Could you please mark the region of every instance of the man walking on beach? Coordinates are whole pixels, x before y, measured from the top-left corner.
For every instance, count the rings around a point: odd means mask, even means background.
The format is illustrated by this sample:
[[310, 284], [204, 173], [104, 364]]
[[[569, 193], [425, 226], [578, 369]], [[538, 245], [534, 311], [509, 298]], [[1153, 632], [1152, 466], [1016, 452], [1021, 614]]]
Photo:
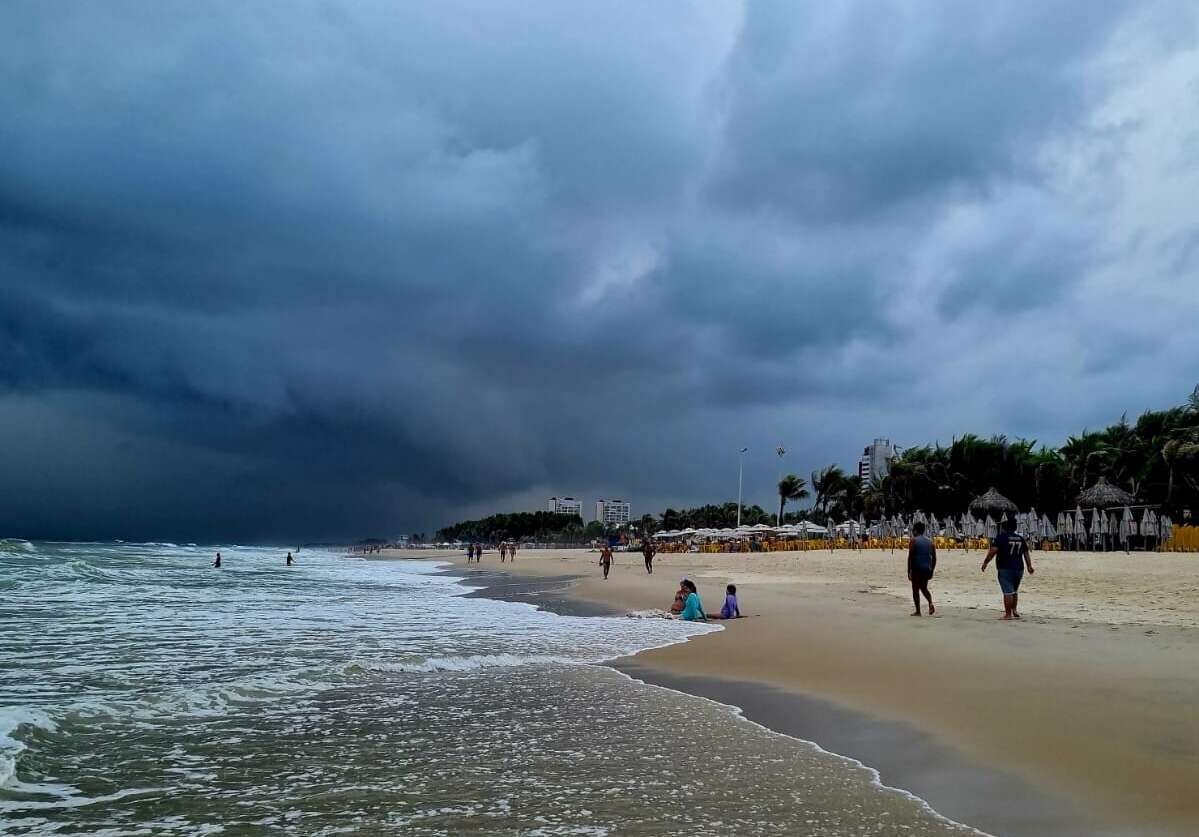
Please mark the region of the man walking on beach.
[[653, 542], [648, 536], [644, 537], [642, 550], [646, 569], [648, 574], [653, 574], [653, 569], [652, 563], [656, 552]]
[[1035, 573], [1031, 560], [1029, 547], [1025, 538], [1016, 531], [1018, 522], [1010, 517], [1004, 520], [1002, 526], [1003, 530], [994, 541], [985, 558], [981, 568], [985, 572], [990, 561], [995, 558], [999, 583], [1002, 592], [1005, 612], [1002, 620], [1021, 619], [1018, 609], [1018, 590], [1026, 567], [1030, 575]]
[[613, 553], [609, 546], [605, 545], [601, 550], [599, 562], [602, 568], [604, 579], [607, 581], [613, 560]]
[[936, 551], [934, 542], [925, 534], [926, 528], [924, 523], [918, 522], [912, 526], [913, 536], [910, 543], [907, 567], [907, 576], [911, 583], [915, 609], [912, 616], [921, 616], [921, 594], [927, 600], [929, 616], [935, 614], [935, 608], [928, 586], [936, 567]]

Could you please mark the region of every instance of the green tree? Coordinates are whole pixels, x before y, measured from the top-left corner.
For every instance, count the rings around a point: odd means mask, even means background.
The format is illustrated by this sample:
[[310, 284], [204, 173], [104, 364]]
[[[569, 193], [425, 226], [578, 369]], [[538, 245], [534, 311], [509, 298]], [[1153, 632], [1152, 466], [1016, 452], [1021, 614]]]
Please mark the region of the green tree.
[[778, 520], [778, 525], [782, 524], [783, 515], [786, 503], [790, 501], [797, 501], [807, 498], [810, 494], [806, 486], [806, 481], [793, 474], [788, 474], [781, 479], [778, 484], [779, 505]]
[[811, 486], [815, 493], [814, 505], [825, 519], [822, 523], [827, 521], [828, 513], [830, 504], [842, 497], [846, 489], [847, 478], [845, 473], [839, 466], [831, 465], [811, 473]]

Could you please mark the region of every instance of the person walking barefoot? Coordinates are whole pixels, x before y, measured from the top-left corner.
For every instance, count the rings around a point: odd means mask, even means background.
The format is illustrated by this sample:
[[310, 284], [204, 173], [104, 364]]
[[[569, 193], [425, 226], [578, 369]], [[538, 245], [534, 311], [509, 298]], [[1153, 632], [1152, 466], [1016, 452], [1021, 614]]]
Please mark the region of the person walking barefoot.
[[605, 544], [601, 551], [599, 562], [603, 571], [603, 577], [606, 581], [608, 579], [613, 560], [613, 554], [611, 548]]
[[1003, 530], [992, 544], [983, 562], [981, 569], [984, 573], [993, 558], [996, 563], [998, 581], [1003, 595], [1004, 611], [1003, 620], [1021, 619], [1018, 609], [1018, 591], [1026, 567], [1030, 575], [1035, 574], [1027, 541], [1023, 536], [1017, 533], [1017, 521], [1010, 517], [1003, 521]]
[[653, 560], [656, 554], [656, 548], [648, 535], [644, 538], [642, 550], [647, 574], [653, 574]]
[[935, 614], [935, 608], [928, 585], [935, 571], [936, 563], [936, 549], [932, 539], [925, 534], [926, 528], [924, 523], [918, 522], [913, 525], [913, 536], [910, 542], [907, 566], [907, 576], [911, 584], [915, 609], [911, 615], [921, 617], [921, 594], [927, 600], [929, 616]]

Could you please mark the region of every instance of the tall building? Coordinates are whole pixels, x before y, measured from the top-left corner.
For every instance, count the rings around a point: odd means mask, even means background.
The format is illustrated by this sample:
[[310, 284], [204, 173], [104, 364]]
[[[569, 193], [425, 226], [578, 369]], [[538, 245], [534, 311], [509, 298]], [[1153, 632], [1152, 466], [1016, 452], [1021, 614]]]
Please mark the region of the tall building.
[[582, 507], [581, 502], [571, 497], [555, 497], [548, 499], [548, 511], [561, 514], [573, 514], [582, 517]]
[[595, 505], [595, 520], [611, 526], [620, 526], [626, 524], [630, 521], [631, 508], [629, 502], [619, 499], [599, 499]]
[[865, 448], [858, 465], [858, 476], [864, 484], [868, 484], [876, 477], [880, 478], [885, 477], [889, 470], [890, 461], [897, 455], [897, 449], [888, 438], [875, 438], [873, 443]]

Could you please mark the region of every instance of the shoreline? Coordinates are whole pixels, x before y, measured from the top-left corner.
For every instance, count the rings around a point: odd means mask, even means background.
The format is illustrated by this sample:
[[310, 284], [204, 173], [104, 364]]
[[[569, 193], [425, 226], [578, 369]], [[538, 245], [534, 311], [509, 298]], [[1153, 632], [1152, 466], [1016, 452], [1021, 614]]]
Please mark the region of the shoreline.
[[[872, 771], [879, 786], [909, 796], [944, 820], [970, 827], [981, 834], [1020, 837], [1050, 833], [1059, 837], [1093, 837], [1100, 831], [1060, 799], [1052, 799], [1026, 782], [971, 762], [912, 727], [839, 706], [831, 702], [744, 680], [671, 674], [639, 661], [644, 654], [660, 649], [648, 649], [631, 656], [615, 657], [600, 664], [639, 683], [718, 703], [741, 719]], [[625, 615], [619, 607], [570, 596], [571, 588], [584, 577], [576, 575], [548, 576], [522, 575], [505, 567], [464, 571], [458, 563], [442, 573], [461, 578], [463, 584], [480, 586], [464, 595], [529, 604], [559, 615], [588, 617]], [[666, 647], [685, 647], [713, 634]], [[1018, 802], [1022, 808], [1015, 816], [1011, 812]]]
[[[648, 651], [607, 664], [630, 677], [734, 707], [748, 720], [879, 770], [881, 782], [919, 797], [944, 816], [991, 833], [1007, 835], [1178, 835], [1195, 833], [1199, 804], [1181, 791], [1199, 772], [1199, 726], [1192, 717], [1197, 673], [1177, 666], [1199, 647], [1195, 631], [1149, 614], [1149, 623], [1086, 623], [1040, 616], [1030, 596], [1026, 626], [1045, 633], [1043, 645], [1019, 636], [995, 637], [1032, 657], [1008, 656], [991, 642], [992, 620], [939, 596], [939, 618], [903, 621], [895, 609], [902, 606], [880, 585], [813, 576], [811, 552], [802, 573], [765, 565], [758, 556], [662, 555], [654, 563], [659, 571], [647, 579], [638, 556], [621, 553], [610, 585], [598, 579], [593, 556], [583, 551], [535, 553], [521, 553], [515, 566], [493, 560], [467, 567], [459, 554], [427, 556], [451, 563], [448, 572], [489, 587], [470, 594], [523, 602], [574, 615], [604, 615], [666, 605], [682, 571], [698, 580], [711, 598], [717, 576], [736, 580], [748, 612], [761, 612], [773, 630], [762, 636], [748, 619], [697, 641]], [[892, 634], [931, 642], [928, 659], [891, 655], [897, 644]], [[855, 569], [860, 556], [840, 554], [838, 570]], [[994, 746], [1012, 726], [1020, 727], [1011, 746]], [[1026, 690], [1003, 681], [1032, 675]], [[1005, 718], [1007, 699], [1015, 695], [1028, 706], [1012, 702], [1013, 717]], [[803, 619], [783, 612], [800, 600]], [[1091, 699], [1071, 707], [1071, 699], [1088, 693]], [[508, 591], [497, 589], [497, 574], [503, 574]]]

